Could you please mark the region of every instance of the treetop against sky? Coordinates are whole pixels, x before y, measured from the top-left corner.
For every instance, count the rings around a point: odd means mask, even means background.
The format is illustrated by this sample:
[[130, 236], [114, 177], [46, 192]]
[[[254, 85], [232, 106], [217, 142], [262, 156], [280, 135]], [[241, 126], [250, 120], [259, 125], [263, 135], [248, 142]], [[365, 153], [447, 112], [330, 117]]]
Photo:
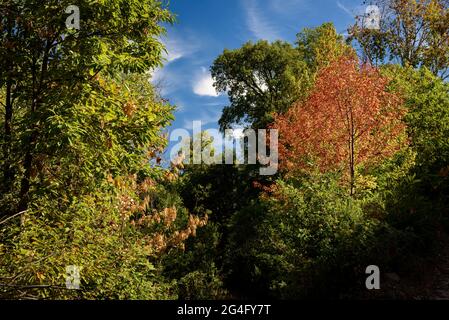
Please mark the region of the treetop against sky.
[[283, 40], [293, 44], [297, 33], [306, 27], [317, 27], [326, 22], [333, 22], [338, 32], [345, 35], [349, 26], [354, 23], [356, 15], [364, 13], [366, 8], [357, 0], [339, 0], [335, 1], [323, 0], [232, 0], [224, 2], [203, 1], [171, 1], [170, 8], [177, 16], [177, 23], [168, 27], [168, 33], [164, 40], [168, 53], [165, 57], [166, 61], [164, 67], [154, 72], [153, 81], [160, 85], [164, 97], [169, 98], [178, 108], [175, 114], [176, 118], [171, 128], [185, 128], [191, 130], [193, 120], [201, 120], [204, 129], [218, 128], [218, 123], [223, 107], [229, 104], [226, 94], [218, 94], [215, 90], [209, 69], [216, 57], [222, 53], [223, 49], [236, 49], [249, 40], [254, 42], [262, 39], [270, 41]]

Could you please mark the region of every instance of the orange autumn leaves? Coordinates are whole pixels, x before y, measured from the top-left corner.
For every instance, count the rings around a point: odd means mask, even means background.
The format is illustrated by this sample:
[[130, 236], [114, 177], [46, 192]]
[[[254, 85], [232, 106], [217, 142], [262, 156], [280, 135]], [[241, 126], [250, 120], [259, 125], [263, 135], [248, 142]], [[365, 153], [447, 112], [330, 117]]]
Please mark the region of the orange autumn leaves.
[[110, 184], [117, 188], [118, 203], [117, 208], [120, 213], [120, 221], [111, 223], [113, 230], [122, 232], [126, 225], [134, 229], [147, 230], [137, 241], [144, 250], [145, 254], [151, 256], [156, 256], [161, 254], [166, 250], [170, 248], [177, 248], [184, 249], [186, 240], [190, 237], [195, 237], [197, 229], [205, 226], [208, 221], [208, 216], [201, 217], [190, 214], [183, 218], [187, 220], [183, 228], [175, 223], [179, 214], [178, 208], [174, 206], [158, 210], [150, 205], [154, 192], [157, 191], [156, 182], [149, 178], [139, 182], [137, 175], [133, 175], [113, 177], [110, 175], [106, 178]]
[[360, 65], [356, 58], [344, 57], [334, 62], [328, 67], [322, 69], [318, 74], [315, 87], [306, 101], [297, 103], [285, 114], [276, 116], [272, 127], [280, 129], [279, 151], [281, 162], [281, 167], [288, 173], [317, 170], [324, 172], [331, 170], [344, 170], [350, 178], [352, 191], [355, 171], [358, 165], [368, 166], [392, 155], [397, 152], [405, 142], [405, 128], [402, 118], [405, 112], [400, 96], [387, 91], [389, 80], [381, 75], [377, 69], [368, 65]]

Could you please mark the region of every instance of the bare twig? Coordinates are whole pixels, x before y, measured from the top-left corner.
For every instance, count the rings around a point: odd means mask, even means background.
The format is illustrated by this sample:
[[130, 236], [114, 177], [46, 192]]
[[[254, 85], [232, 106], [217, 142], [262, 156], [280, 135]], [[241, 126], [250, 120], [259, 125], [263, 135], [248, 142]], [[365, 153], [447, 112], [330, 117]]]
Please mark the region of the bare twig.
[[70, 290], [76, 290], [78, 289], [73, 289], [65, 287], [66, 286], [48, 285], [22, 285], [10, 284], [0, 283], [0, 287], [4, 287], [11, 288], [12, 290], [16, 289], [16, 290], [35, 289], [51, 289]]
[[26, 212], [27, 212], [27, 210], [23, 210], [25, 211], [22, 211], [11, 216], [1, 221], [0, 220], [0, 225], [5, 223], [11, 219], [13, 219], [13, 218], [18, 216]]

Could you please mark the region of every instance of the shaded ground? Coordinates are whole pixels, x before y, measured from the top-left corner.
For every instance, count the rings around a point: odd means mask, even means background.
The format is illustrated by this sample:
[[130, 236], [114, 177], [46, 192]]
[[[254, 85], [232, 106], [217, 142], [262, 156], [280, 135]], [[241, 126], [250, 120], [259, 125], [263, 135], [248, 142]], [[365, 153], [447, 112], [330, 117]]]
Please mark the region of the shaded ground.
[[441, 240], [441, 247], [437, 254], [433, 257], [422, 261], [418, 261], [411, 267], [411, 271], [403, 274], [391, 272], [382, 274], [381, 269], [381, 289], [370, 291], [366, 290], [360, 294], [361, 299], [373, 299], [426, 300], [449, 300], [449, 236], [445, 235]]

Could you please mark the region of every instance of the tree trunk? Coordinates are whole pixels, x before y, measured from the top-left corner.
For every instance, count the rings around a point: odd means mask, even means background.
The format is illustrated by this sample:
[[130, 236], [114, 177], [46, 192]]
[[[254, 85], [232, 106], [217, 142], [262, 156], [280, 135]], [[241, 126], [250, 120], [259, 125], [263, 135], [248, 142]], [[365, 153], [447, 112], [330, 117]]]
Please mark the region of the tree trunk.
[[350, 134], [351, 132], [350, 139], [350, 195], [353, 196], [355, 192], [355, 128], [353, 115], [351, 109], [351, 118], [350, 116], [351, 124], [351, 128]]
[[[24, 160], [24, 166], [25, 172], [21, 182], [20, 199], [18, 211], [23, 211], [28, 209], [29, 196], [29, 192], [31, 185], [31, 180], [34, 156], [33, 154], [35, 145], [38, 138], [38, 129], [34, 123], [32, 125], [32, 132], [29, 139]], [[49, 52], [53, 41], [47, 40], [46, 48], [43, 56], [39, 79], [37, 79], [36, 70], [36, 61], [33, 62], [32, 76], [33, 82], [31, 110], [31, 116], [35, 113], [42, 101], [43, 84], [48, 70]]]
[[12, 101], [11, 97], [11, 93], [12, 81], [9, 75], [6, 86], [5, 116], [4, 123], [4, 133], [3, 150], [4, 158], [3, 177], [4, 179], [3, 184], [3, 188], [6, 193], [11, 191], [12, 176], [11, 165], [11, 135], [12, 133], [11, 126], [13, 111]]

